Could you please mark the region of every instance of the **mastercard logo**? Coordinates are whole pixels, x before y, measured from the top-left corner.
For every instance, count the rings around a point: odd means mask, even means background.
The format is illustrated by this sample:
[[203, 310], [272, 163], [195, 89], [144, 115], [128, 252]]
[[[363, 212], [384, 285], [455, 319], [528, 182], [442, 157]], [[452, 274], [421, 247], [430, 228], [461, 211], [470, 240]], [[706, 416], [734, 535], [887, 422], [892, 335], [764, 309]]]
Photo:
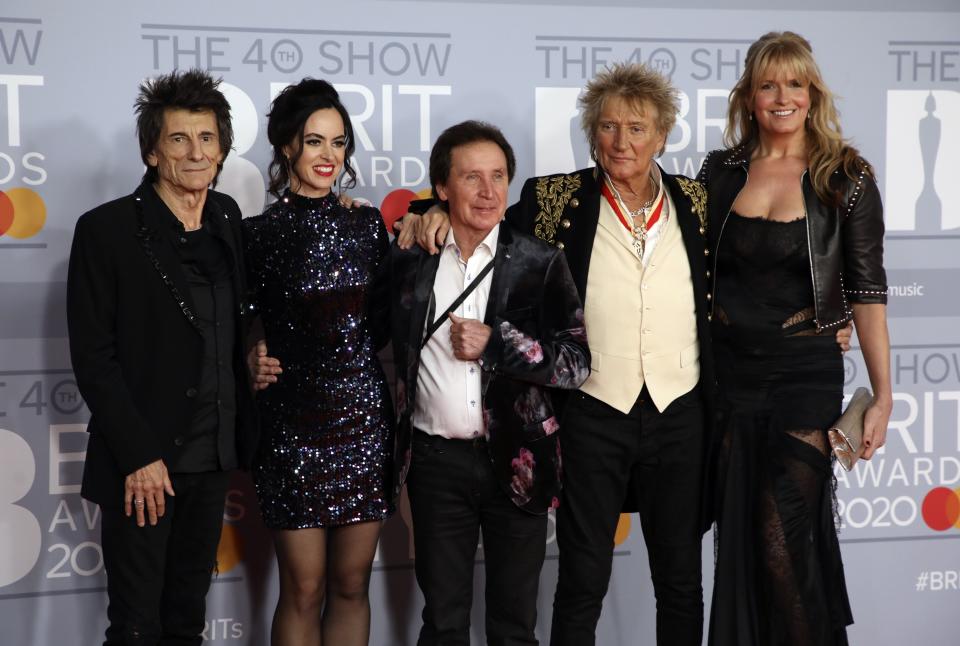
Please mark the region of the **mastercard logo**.
[[388, 232], [393, 233], [393, 226], [396, 221], [401, 218], [407, 213], [409, 203], [413, 200], [430, 198], [432, 194], [430, 187], [416, 192], [406, 189], [397, 189], [387, 194], [379, 207]]
[[46, 219], [46, 207], [41, 197], [34, 191], [27, 188], [17, 187], [0, 192], [0, 236], [7, 236], [17, 239], [24, 239], [36, 235], [44, 226]]
[[937, 487], [928, 492], [923, 501], [921, 510], [924, 521], [930, 528], [936, 531], [946, 531], [952, 527], [960, 529], [960, 488], [952, 489], [945, 487]]

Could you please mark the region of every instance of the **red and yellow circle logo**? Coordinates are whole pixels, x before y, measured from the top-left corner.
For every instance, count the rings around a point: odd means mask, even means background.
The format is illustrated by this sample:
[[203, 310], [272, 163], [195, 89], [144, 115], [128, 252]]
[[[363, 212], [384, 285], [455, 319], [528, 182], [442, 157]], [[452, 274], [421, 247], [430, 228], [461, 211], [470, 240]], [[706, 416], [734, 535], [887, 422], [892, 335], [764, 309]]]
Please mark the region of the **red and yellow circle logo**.
[[34, 191], [27, 188], [18, 187], [0, 191], [0, 236], [7, 236], [18, 239], [24, 239], [36, 235], [44, 226], [46, 219], [46, 207], [41, 197]]
[[381, 204], [380, 211], [388, 232], [393, 233], [393, 226], [395, 222], [403, 217], [407, 212], [409, 204], [412, 200], [431, 198], [432, 192], [430, 188], [423, 189], [417, 192], [414, 192], [408, 189], [402, 188], [396, 189], [387, 194]]
[[936, 531], [945, 531], [953, 527], [960, 529], [960, 488], [952, 490], [946, 487], [936, 487], [927, 493], [923, 501], [921, 510], [924, 521], [930, 528]]

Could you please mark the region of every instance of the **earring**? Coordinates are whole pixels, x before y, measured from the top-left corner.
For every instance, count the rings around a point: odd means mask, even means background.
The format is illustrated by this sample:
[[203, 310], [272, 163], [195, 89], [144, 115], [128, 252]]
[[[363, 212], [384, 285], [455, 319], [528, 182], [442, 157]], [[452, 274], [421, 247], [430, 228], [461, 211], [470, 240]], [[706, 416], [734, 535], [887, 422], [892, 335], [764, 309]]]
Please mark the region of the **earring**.
[[812, 116], [812, 112], [810, 111], [808, 111], [807, 118], [808, 121], [811, 120]]
[[748, 119], [749, 121], [753, 121], [754, 117], [752, 112], [750, 113], [748, 113]]

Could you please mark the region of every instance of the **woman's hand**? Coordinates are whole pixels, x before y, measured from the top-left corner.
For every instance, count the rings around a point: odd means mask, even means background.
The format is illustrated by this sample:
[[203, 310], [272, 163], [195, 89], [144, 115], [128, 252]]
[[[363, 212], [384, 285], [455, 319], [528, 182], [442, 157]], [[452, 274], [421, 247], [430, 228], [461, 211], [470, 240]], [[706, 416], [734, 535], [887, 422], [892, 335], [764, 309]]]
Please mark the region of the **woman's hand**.
[[264, 390], [271, 384], [277, 382], [277, 375], [283, 374], [282, 368], [278, 359], [268, 356], [268, 350], [265, 340], [260, 339], [248, 351], [247, 359], [248, 369], [254, 391]]
[[864, 417], [864, 429], [862, 447], [862, 459], [869, 460], [877, 450], [885, 444], [888, 424], [892, 409], [892, 401], [875, 401], [867, 410]]
[[886, 306], [882, 304], [855, 304], [853, 306], [853, 315], [861, 350], [875, 397], [874, 401], [865, 413], [862, 458], [869, 459], [885, 442], [888, 424], [893, 402], [890, 373], [890, 344], [886, 318]]
[[362, 206], [373, 206], [370, 201], [363, 198], [358, 198], [352, 197], [345, 193], [341, 193], [338, 198], [341, 205], [346, 208], [358, 208]]
[[443, 208], [438, 205], [433, 205], [421, 218], [416, 237], [417, 244], [431, 255], [438, 253], [441, 248], [450, 228], [449, 216]]
[[398, 246], [402, 249], [408, 249], [412, 247], [416, 240], [422, 216], [414, 213], [408, 212], [402, 218], [395, 221], [394, 226]]
[[402, 249], [410, 249], [415, 243], [432, 255], [436, 254], [442, 246], [450, 227], [448, 214], [440, 206], [435, 204], [422, 215], [408, 212], [401, 220], [397, 220], [394, 224], [394, 228], [397, 233], [397, 245]]

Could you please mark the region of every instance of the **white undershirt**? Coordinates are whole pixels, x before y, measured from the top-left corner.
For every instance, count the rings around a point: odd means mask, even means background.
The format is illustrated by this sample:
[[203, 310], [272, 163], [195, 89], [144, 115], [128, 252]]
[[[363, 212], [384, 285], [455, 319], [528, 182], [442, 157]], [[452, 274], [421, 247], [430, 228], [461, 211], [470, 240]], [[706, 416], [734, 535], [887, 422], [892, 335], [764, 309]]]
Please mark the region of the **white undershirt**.
[[[452, 439], [472, 439], [486, 434], [481, 401], [481, 369], [476, 361], [462, 361], [454, 357], [450, 336], [450, 324], [448, 316], [421, 351], [414, 410], [412, 420], [414, 427], [429, 434]], [[436, 317], [445, 311], [458, 297], [495, 255], [499, 229], [498, 223], [477, 247], [467, 261], [463, 261], [451, 227], [444, 242], [433, 287]], [[491, 270], [454, 312], [460, 317], [482, 321], [485, 315], [493, 273]], [[433, 321], [426, 321], [427, 328]]]

